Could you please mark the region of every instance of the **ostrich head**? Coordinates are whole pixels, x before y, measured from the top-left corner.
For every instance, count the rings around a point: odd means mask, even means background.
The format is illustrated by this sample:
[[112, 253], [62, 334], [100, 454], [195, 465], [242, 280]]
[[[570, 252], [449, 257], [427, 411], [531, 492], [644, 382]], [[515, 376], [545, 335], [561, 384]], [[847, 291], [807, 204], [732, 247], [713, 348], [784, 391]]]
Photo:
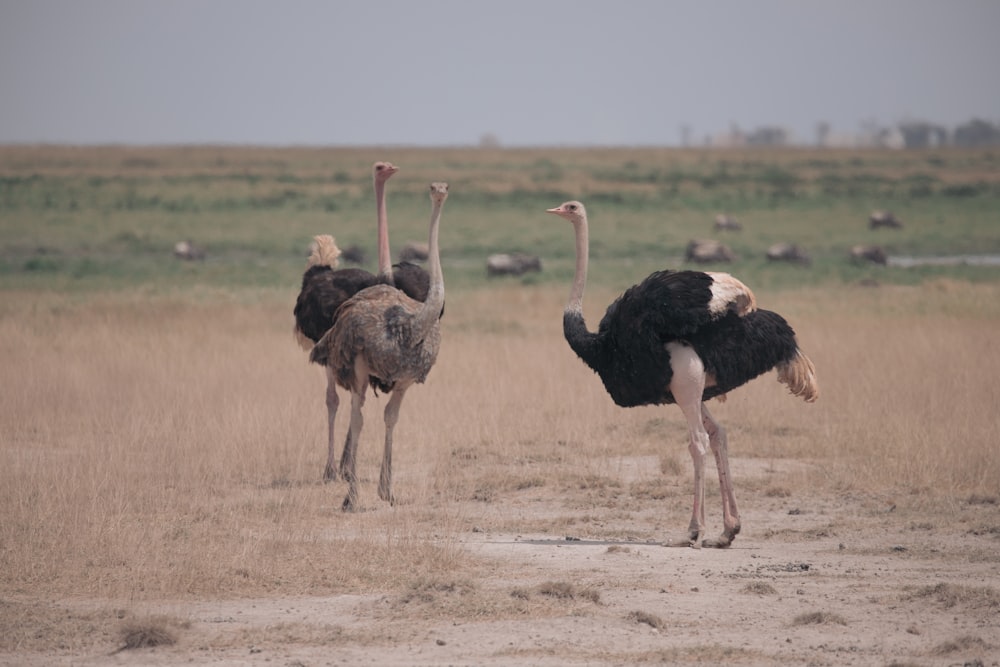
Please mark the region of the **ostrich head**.
[[557, 215], [569, 221], [575, 225], [586, 219], [586, 211], [583, 204], [578, 201], [568, 201], [556, 208], [547, 209], [547, 212]]
[[448, 184], [444, 182], [434, 182], [430, 184], [430, 196], [433, 203], [442, 204], [448, 198]]
[[375, 180], [383, 183], [399, 170], [399, 168], [389, 162], [383, 161], [374, 162], [373, 169], [373, 175]]

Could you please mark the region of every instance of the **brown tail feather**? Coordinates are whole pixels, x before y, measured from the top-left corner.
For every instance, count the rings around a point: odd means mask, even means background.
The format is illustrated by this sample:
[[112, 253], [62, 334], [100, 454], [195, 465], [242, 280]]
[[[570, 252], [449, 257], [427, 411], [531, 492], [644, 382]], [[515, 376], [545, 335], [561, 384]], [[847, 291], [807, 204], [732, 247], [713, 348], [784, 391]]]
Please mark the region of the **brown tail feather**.
[[293, 328], [293, 335], [297, 343], [303, 350], [308, 352], [314, 347], [315, 343], [304, 334], [296, 323]]
[[779, 382], [786, 384], [791, 393], [802, 398], [807, 402], [815, 402], [819, 395], [819, 389], [814, 364], [802, 351], [797, 351], [795, 356], [788, 362], [779, 364], [777, 368]]
[[310, 353], [310, 362], [319, 364], [325, 366], [329, 364], [330, 360], [330, 353], [329, 336], [325, 335], [315, 344]]
[[316, 235], [314, 239], [313, 249], [307, 261], [307, 267], [318, 266], [328, 266], [335, 269], [338, 265], [341, 252], [335, 242], [334, 237], [327, 235]]

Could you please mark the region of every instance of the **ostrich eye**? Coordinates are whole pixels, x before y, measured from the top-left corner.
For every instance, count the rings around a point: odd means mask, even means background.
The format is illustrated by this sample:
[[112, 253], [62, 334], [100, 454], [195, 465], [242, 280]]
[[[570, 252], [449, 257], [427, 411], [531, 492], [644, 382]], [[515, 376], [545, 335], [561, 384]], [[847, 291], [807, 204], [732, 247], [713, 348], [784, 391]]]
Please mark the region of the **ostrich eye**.
[[577, 207], [575, 207], [577, 206], [572, 204], [567, 207], [570, 211], [575, 211]]
[[382, 164], [376, 166], [376, 170], [379, 171], [385, 170], [384, 169], [384, 165], [380, 165]]

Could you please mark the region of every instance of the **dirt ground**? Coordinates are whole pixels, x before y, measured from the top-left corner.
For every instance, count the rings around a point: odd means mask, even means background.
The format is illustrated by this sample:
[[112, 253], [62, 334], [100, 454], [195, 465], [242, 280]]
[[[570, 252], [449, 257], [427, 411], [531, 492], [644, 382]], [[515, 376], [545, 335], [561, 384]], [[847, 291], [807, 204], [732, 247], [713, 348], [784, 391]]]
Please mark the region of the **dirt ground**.
[[[561, 505], [551, 488], [532, 488], [468, 508], [473, 521], [456, 539], [482, 565], [480, 581], [443, 577], [403, 593], [204, 601], [144, 602], [149, 628], [138, 623], [124, 650], [120, 633], [95, 642], [95, 648], [83, 653], [54, 647], [50, 652], [0, 655], [0, 663], [14, 665], [422, 665], [574, 665], [595, 664], [1000, 665], [1000, 511], [994, 498], [971, 499], [951, 507], [926, 508], [908, 500], [846, 494], [787, 494], [769, 480], [791, 472], [799, 462], [733, 459], [745, 487], [740, 497], [744, 531], [729, 550], [670, 548], [628, 537], [630, 524], [652, 523], [663, 534], [683, 532], [688, 507], [680, 498], [649, 499], [626, 511], [595, 513], [570, 534], [495, 531], [491, 526], [539, 525]], [[77, 617], [102, 628], [113, 614], [119, 627], [130, 613], [93, 600], [52, 600], [50, 616]], [[615, 463], [622, 474], [657, 465], [650, 456]], [[709, 503], [710, 531], [719, 525], [718, 498]], [[371, 502], [370, 512], [397, 511]], [[626, 536], [611, 540], [604, 538], [610, 531]], [[170, 638], [156, 646], [158, 631]]]

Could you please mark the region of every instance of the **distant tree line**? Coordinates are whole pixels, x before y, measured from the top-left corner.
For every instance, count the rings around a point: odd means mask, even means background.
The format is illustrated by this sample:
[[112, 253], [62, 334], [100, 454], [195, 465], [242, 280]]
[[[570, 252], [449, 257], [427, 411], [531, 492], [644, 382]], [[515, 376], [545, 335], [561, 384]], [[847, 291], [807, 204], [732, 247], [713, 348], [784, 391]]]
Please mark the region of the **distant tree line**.
[[[1000, 124], [975, 117], [951, 130], [942, 125], [918, 120], [909, 120], [900, 122], [894, 126], [882, 126], [870, 120], [863, 122], [857, 135], [851, 138], [852, 145], [917, 149], [943, 146], [972, 147], [1000, 146]], [[776, 125], [765, 125], [746, 132], [734, 124], [728, 133], [714, 137], [706, 137], [706, 145], [788, 146], [795, 143], [790, 132], [784, 128]], [[834, 137], [829, 122], [817, 122], [815, 142], [818, 146], [844, 145], [844, 137]], [[689, 145], [691, 131], [690, 126], [684, 125], [682, 129], [682, 145]]]
[[900, 123], [898, 128], [902, 135], [905, 148], [922, 148], [947, 145], [962, 147], [972, 147], [995, 146], [1000, 145], [1000, 124], [993, 123], [985, 120], [976, 118], [958, 126], [951, 132], [942, 126], [922, 121], [912, 121]]

